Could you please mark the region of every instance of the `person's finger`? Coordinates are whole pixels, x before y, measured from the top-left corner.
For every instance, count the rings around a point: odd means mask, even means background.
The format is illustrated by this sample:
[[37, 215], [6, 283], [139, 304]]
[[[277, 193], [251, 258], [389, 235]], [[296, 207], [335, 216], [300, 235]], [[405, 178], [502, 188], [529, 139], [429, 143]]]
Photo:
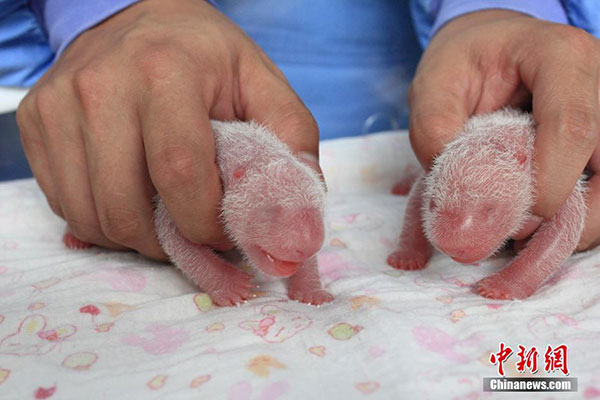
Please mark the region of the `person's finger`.
[[469, 108], [468, 86], [473, 84], [467, 80], [467, 74], [461, 70], [466, 63], [462, 60], [451, 61], [455, 56], [446, 53], [443, 66], [433, 62], [425, 63], [418, 72], [409, 90], [409, 104], [410, 108], [409, 129], [410, 142], [415, 154], [424, 168], [428, 169], [435, 157], [440, 153], [444, 146], [458, 134], [471, 112]]
[[152, 200], [155, 194], [147, 170], [144, 150], [140, 132], [133, 106], [122, 106], [131, 102], [127, 94], [113, 89], [100, 81], [100, 75], [87, 74], [79, 75], [78, 85], [80, 102], [84, 111], [82, 121], [83, 135], [89, 171], [89, 178], [97, 214], [103, 232], [111, 241], [136, 250], [144, 255], [157, 259], [167, 259], [159, 245], [154, 230]]
[[287, 82], [269, 70], [265, 69], [260, 78], [248, 79], [241, 91], [241, 103], [244, 120], [255, 120], [260, 123], [271, 128], [274, 133], [285, 143], [289, 146], [292, 152], [322, 175], [322, 172], [318, 163], [319, 147], [319, 133], [318, 126], [313, 116], [292, 89]]
[[65, 96], [61, 101], [67, 112], [57, 112], [55, 107], [58, 103], [57, 92], [48, 90], [40, 90], [36, 99], [39, 114], [43, 123], [43, 130], [42, 134], [45, 146], [47, 150], [49, 165], [63, 214], [72, 232], [78, 239], [105, 247], [116, 249], [125, 248], [109, 240], [102, 232], [96, 211], [88, 176], [88, 170], [84, 146], [78, 122], [75, 117], [78, 107], [66, 99], [74, 97]]
[[[534, 214], [550, 219], [558, 210], [572, 191], [577, 180], [583, 171], [597, 145], [599, 135], [598, 72], [598, 62], [589, 57], [595, 44], [587, 34], [582, 31], [571, 38], [574, 42], [564, 42], [563, 46], [553, 46], [553, 53], [533, 52], [519, 66], [520, 73], [525, 83], [533, 93], [533, 112], [536, 123], [535, 162], [537, 167], [536, 176], [536, 186], [537, 200], [533, 210]], [[579, 46], [581, 51], [570, 51], [570, 57], [561, 57], [572, 46]], [[548, 59], [561, 60], [561, 62], [547, 63]]]
[[[60, 217], [64, 218], [63, 214], [53, 180], [46, 150], [42, 136], [42, 125], [33, 102], [32, 97], [26, 97], [20, 104], [16, 114], [17, 123], [20, 133], [21, 140], [25, 154], [32, 172], [40, 188], [46, 197], [48, 203], [53, 212]], [[29, 96], [33, 96], [30, 92]]]
[[158, 79], [150, 90], [144, 105], [140, 109], [142, 131], [147, 162], [151, 179], [175, 223], [184, 236], [193, 242], [216, 246], [228, 241], [224, 234], [220, 218], [221, 185], [216, 163], [214, 138], [209, 119], [209, 107], [198, 93], [210, 93], [212, 89], [191, 84], [185, 85], [170, 85], [168, 80]]
[[516, 234], [510, 238], [516, 240], [521, 240], [527, 238], [533, 234], [537, 229], [543, 220], [541, 217], [535, 216], [530, 216], [525, 222], [521, 228]]

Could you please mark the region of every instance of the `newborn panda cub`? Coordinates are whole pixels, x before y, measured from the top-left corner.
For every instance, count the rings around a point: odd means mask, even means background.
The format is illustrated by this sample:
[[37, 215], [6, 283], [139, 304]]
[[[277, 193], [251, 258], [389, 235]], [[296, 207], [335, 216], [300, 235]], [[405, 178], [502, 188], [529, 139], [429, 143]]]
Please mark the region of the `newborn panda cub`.
[[[333, 296], [322, 288], [318, 272], [316, 253], [321, 248], [324, 238], [323, 210], [325, 195], [324, 186], [315, 171], [308, 166], [312, 161], [294, 157], [287, 146], [265, 128], [253, 122], [225, 122], [211, 121], [215, 138], [218, 169], [223, 186], [222, 217], [227, 234], [251, 265], [268, 275], [276, 277], [289, 277], [288, 294], [291, 299], [315, 305], [319, 305], [333, 300]], [[208, 293], [214, 303], [221, 306], [234, 305], [252, 297], [252, 276], [238, 269], [226, 261], [208, 247], [190, 242], [179, 232], [161, 199], [156, 197], [155, 226], [160, 244], [173, 263], [201, 289]], [[67, 232], [64, 242], [68, 245], [74, 241], [74, 237]]]
[[[531, 215], [530, 210], [535, 200], [533, 155], [534, 151], [535, 127], [532, 115], [512, 109], [505, 110], [472, 117], [454, 141], [448, 144], [434, 162], [430, 172], [422, 175], [411, 189], [405, 214], [405, 220], [398, 247], [388, 258], [388, 263], [396, 269], [412, 270], [424, 268], [432, 253], [431, 244], [460, 263], [472, 263], [488, 258], [504, 246], [505, 242], [525, 225]], [[584, 195], [584, 181], [582, 176], [562, 207], [552, 219], [543, 222], [528, 242], [525, 248], [501, 271], [479, 281], [475, 289], [483, 296], [495, 299], [521, 299], [529, 297], [549, 278], [574, 251], [583, 230], [586, 211]]]

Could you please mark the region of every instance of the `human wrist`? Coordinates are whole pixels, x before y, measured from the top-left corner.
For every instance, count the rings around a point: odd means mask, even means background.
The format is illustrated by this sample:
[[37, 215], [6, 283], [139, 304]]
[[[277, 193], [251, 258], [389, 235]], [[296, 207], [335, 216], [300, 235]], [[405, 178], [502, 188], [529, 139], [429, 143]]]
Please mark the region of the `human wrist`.
[[568, 21], [566, 13], [559, 0], [534, 0], [525, 2], [517, 0], [442, 0], [440, 4], [438, 12], [432, 28], [432, 36], [445, 25], [452, 20], [470, 13], [479, 12], [487, 10], [504, 10], [516, 12], [523, 14], [542, 20], [558, 23], [567, 24]]

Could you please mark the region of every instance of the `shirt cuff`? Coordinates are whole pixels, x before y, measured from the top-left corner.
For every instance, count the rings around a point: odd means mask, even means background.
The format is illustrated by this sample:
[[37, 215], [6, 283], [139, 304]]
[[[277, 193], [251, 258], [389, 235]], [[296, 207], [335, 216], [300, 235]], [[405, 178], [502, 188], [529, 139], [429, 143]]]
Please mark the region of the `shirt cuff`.
[[430, 37], [431, 37], [443, 26], [451, 20], [465, 14], [486, 9], [505, 9], [520, 12], [536, 18], [563, 24], [568, 24], [568, 19], [565, 11], [559, 0], [530, 0], [526, 1], [520, 0], [442, 0]]
[[[141, 0], [30, 0], [30, 6], [38, 19], [41, 23], [48, 37], [50, 45], [58, 57], [71, 42], [84, 31], [89, 29], [105, 20], [111, 16]], [[206, 0], [211, 4], [216, 5], [212, 0]]]

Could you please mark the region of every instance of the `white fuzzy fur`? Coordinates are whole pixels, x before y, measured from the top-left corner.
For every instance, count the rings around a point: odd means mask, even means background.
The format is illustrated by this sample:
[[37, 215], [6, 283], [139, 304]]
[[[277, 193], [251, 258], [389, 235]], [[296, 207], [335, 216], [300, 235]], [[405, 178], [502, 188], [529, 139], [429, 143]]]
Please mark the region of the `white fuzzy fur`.
[[[436, 243], [436, 216], [444, 210], [481, 206], [486, 201], [501, 208], [504, 203], [510, 202], [513, 209], [518, 211], [510, 231], [506, 232], [506, 238], [517, 232], [522, 226], [535, 199], [533, 176], [534, 167], [532, 159], [535, 135], [535, 129], [532, 115], [512, 109], [506, 109], [493, 113], [471, 117], [457, 138], [449, 143], [435, 160], [431, 170], [426, 176], [423, 206], [423, 214], [425, 232], [429, 240]], [[521, 165], [515, 155], [524, 152], [527, 160]], [[432, 200], [435, 207], [430, 207]]]
[[[256, 244], [268, 250], [271, 243], [276, 242], [283, 247], [293, 247], [297, 241], [298, 235], [306, 230], [287, 221], [297, 214], [313, 209], [321, 225], [325, 193], [324, 186], [315, 171], [297, 159], [290, 151], [288, 147], [279, 140], [266, 128], [254, 122], [227, 122], [211, 121], [216, 144], [217, 164], [223, 186], [223, 195], [221, 215], [228, 236], [247, 258], [246, 248]], [[203, 250], [199, 256], [197, 247], [183, 240], [162, 201], [157, 195], [155, 218], [159, 242], [175, 264], [203, 264], [206, 254]], [[270, 210], [284, 217], [275, 227], [274, 221], [268, 217]], [[234, 174], [240, 168], [243, 172], [241, 178], [235, 179]]]
[[[527, 219], [536, 197], [534, 185], [535, 166], [533, 162], [535, 134], [535, 124], [532, 114], [509, 108], [495, 112], [476, 116], [469, 119], [456, 139], [449, 143], [435, 160], [431, 170], [426, 177], [422, 212], [425, 234], [432, 243], [436, 243], [442, 230], [438, 219], [441, 211], [457, 209], [479, 209], [488, 204], [497, 209], [498, 233], [506, 240], [519, 231]], [[581, 178], [574, 191], [583, 194], [584, 188]], [[503, 245], [501, 241], [495, 251]], [[522, 156], [526, 157], [524, 163]]]
[[[431, 244], [460, 262], [473, 262], [486, 259], [500, 249], [506, 241], [520, 230], [531, 214], [531, 208], [535, 201], [534, 176], [535, 170], [534, 160], [535, 123], [530, 114], [512, 109], [506, 109], [470, 118], [452, 142], [448, 144], [434, 162], [431, 171], [421, 177], [409, 195], [404, 225], [397, 248], [388, 256], [388, 263], [395, 268], [409, 270], [424, 268], [431, 255]], [[543, 220], [523, 249], [504, 269], [478, 282], [475, 289], [482, 296], [495, 299], [523, 299], [532, 295], [562, 264], [575, 250], [583, 230], [586, 215], [585, 180], [582, 175], [565, 202], [551, 219]]]
[[[279, 206], [290, 212], [306, 209], [319, 210], [322, 217], [325, 195], [323, 183], [312, 169], [294, 157], [287, 146], [279, 140], [266, 128], [254, 122], [225, 122], [212, 121], [217, 151], [217, 162], [224, 188], [222, 208], [222, 216], [228, 236], [243, 250], [250, 241], [264, 243], [273, 240], [271, 236], [255, 237], [257, 232], [267, 232], [266, 227], [259, 224], [271, 224], [270, 220], [262, 219], [251, 221], [247, 219], [249, 210]], [[278, 239], [284, 241], [294, 241], [294, 232], [298, 227], [284, 224]], [[245, 177], [237, 182], [231, 182], [231, 177], [234, 171], [242, 166], [246, 168]], [[294, 242], [282, 244], [286, 247], [292, 247]]]

